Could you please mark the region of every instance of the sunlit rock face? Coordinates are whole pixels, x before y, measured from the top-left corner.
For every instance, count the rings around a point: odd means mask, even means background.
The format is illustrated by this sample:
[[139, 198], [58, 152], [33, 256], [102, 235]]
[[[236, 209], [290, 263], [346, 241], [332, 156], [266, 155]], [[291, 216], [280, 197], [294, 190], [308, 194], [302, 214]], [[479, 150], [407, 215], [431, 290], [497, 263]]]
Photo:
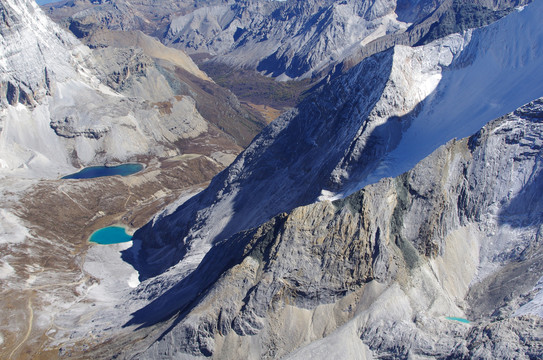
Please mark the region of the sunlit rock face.
[[[542, 356], [540, 283], [543, 272], [541, 237], [543, 205], [539, 195], [543, 187], [541, 161], [543, 126], [543, 97], [488, 124], [471, 137], [448, 142], [401, 176], [382, 180], [340, 200], [318, 202], [279, 215], [258, 227], [238, 233], [212, 247], [193, 272], [136, 313], [128, 324], [165, 330], [152, 346], [124, 355], [128, 358], [159, 358], [165, 354], [187, 359], [196, 356], [235, 358], [243, 353], [246, 358], [272, 358], [280, 356], [296, 359], [334, 354], [339, 357], [363, 359], [421, 356], [433, 358], [459, 357], [505, 358], [512, 355]], [[158, 276], [136, 292], [140, 299], [157, 285]], [[156, 321], [173, 315], [174, 320], [165, 327]]]

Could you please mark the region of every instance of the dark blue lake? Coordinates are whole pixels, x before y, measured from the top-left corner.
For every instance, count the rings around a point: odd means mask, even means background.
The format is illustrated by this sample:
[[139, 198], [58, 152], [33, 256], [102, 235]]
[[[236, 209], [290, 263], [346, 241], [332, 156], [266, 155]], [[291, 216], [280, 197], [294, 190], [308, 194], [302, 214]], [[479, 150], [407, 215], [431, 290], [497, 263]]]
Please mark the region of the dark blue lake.
[[123, 227], [113, 226], [109, 226], [111, 227], [106, 227], [98, 230], [93, 233], [88, 241], [103, 245], [121, 243], [130, 241], [132, 238], [132, 236], [127, 234], [125, 229]]
[[144, 168], [142, 164], [123, 164], [116, 166], [99, 166], [87, 167], [76, 173], [62, 177], [62, 179], [85, 179], [101, 177], [118, 175], [125, 176], [131, 175], [140, 171]]

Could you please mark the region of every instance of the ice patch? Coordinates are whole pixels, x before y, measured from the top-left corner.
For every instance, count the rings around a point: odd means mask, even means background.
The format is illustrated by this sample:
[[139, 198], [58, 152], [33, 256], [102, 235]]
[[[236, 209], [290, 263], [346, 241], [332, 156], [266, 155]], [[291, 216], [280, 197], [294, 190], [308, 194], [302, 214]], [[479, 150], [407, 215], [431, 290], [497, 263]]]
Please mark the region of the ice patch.
[[139, 273], [136, 271], [130, 275], [130, 277], [127, 282], [129, 287], [134, 288], [138, 286], [140, 282], [139, 279]]

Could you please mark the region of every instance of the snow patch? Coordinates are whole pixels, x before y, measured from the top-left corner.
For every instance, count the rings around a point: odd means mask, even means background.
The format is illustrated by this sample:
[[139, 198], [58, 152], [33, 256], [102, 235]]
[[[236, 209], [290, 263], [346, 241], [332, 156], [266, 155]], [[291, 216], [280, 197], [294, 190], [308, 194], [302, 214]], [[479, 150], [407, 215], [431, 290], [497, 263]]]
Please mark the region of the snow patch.
[[331, 191], [323, 189], [322, 191], [321, 189], [321, 194], [317, 199], [317, 201], [321, 202], [322, 201], [333, 201], [341, 198], [341, 194], [335, 193]]
[[[16, 273], [14, 269], [8, 262], [4, 260], [0, 260], [0, 279], [6, 279]], [[1, 345], [1, 341], [0, 343]]]
[[123, 261], [121, 257], [121, 252], [132, 246], [132, 241], [122, 243], [103, 246], [93, 246], [88, 252], [84, 266], [84, 270], [100, 280], [99, 284], [90, 288], [88, 292], [88, 297], [93, 300], [103, 304], [115, 304], [121, 301], [128, 291], [139, 284], [139, 273], [129, 264]]
[[7, 244], [22, 243], [26, 238], [30, 236], [27, 228], [23, 225], [21, 220], [18, 217], [4, 209], [0, 209], [0, 244]]
[[127, 282], [129, 287], [134, 288], [138, 286], [140, 282], [139, 279], [139, 273], [136, 271], [130, 275], [130, 277]]

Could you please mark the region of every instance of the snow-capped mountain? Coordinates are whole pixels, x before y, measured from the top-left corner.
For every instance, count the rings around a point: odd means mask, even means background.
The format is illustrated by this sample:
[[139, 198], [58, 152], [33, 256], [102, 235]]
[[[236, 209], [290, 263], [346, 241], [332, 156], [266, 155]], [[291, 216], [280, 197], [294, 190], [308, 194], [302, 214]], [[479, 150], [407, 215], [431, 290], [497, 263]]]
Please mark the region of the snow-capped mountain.
[[[0, 138], [2, 168], [10, 170], [27, 168], [42, 174], [57, 175], [59, 171], [66, 172], [74, 166], [112, 160], [123, 161], [145, 153], [165, 154], [172, 148], [164, 137], [168, 130], [152, 133], [152, 129], [160, 126], [158, 112], [142, 103], [127, 98], [101, 83], [96, 75], [91, 50], [53, 23], [33, 1], [6, 0], [1, 3], [7, 20], [2, 26], [2, 67], [0, 71], [3, 91], [1, 115], [2, 127]], [[206, 125], [200, 117], [200, 127]]]
[[[540, 202], [535, 195], [539, 190], [542, 75], [538, 69], [542, 53], [543, 33], [539, 25], [543, 4], [535, 2], [486, 27], [454, 35], [414, 48], [402, 46], [371, 56], [267, 127], [230, 167], [217, 176], [207, 189], [175, 209], [162, 213], [134, 235], [140, 242], [139, 256], [126, 255], [144, 279], [127, 304], [130, 309], [153, 300], [131, 315], [120, 338], [125, 343], [130, 328], [139, 328], [147, 338], [123, 356], [139, 358], [209, 356], [235, 358], [242, 352], [253, 358], [284, 356], [304, 345], [309, 346], [291, 355], [296, 358], [317, 357], [333, 350], [340, 357], [362, 358], [409, 356], [504, 356], [508, 352], [498, 344], [509, 339], [510, 332], [520, 331], [528, 343], [512, 343], [517, 352], [540, 354], [539, 335], [528, 335], [533, 328], [541, 328], [541, 318], [510, 318], [524, 301], [537, 293], [536, 283], [541, 276], [539, 248]], [[509, 329], [493, 338], [479, 339], [460, 324], [451, 323], [445, 316], [476, 318], [473, 331], [499, 326], [500, 310], [506, 317], [502, 327]], [[510, 283], [517, 272], [515, 262], [534, 270], [515, 286]], [[412, 171], [392, 179], [382, 177], [395, 176], [422, 160]], [[477, 132], [470, 138], [451, 142], [435, 151], [441, 144]], [[476, 132], [490, 120], [518, 109]], [[325, 199], [331, 194], [338, 198], [354, 193], [333, 203]], [[493, 288], [492, 299], [484, 299], [485, 289]], [[535, 307], [537, 300], [521, 311]], [[110, 347], [96, 351], [113, 351]]]
[[[421, 47], [399, 46], [366, 59], [343, 76], [331, 82], [291, 112], [282, 116], [267, 127], [227, 170], [217, 176], [206, 190], [169, 216], [159, 216], [140, 233], [146, 247], [163, 247], [169, 244], [181, 254], [191, 249], [197, 252], [240, 231], [257, 225], [277, 214], [317, 200], [349, 193], [383, 177], [396, 176], [407, 170], [448, 140], [469, 135], [491, 120], [506, 113], [543, 94], [542, 76], [538, 70], [543, 41], [537, 20], [541, 5], [535, 4], [485, 28], [449, 36]], [[169, 264], [173, 265], [180, 258], [178, 253]]]

